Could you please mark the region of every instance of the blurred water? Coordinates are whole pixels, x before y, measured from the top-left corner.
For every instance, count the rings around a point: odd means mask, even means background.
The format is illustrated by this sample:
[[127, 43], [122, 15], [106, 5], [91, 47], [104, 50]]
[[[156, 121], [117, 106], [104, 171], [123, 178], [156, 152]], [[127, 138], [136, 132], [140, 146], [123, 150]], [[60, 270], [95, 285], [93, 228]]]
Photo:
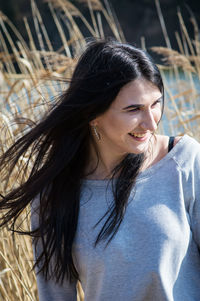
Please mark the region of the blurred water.
[[[198, 123], [198, 119], [193, 120], [188, 123], [186, 121], [196, 116], [200, 109], [200, 81], [198, 76], [194, 74], [188, 73], [179, 72], [177, 78], [175, 75], [165, 71], [162, 75], [164, 81], [165, 91], [165, 110], [162, 121], [162, 125], [164, 133], [168, 135], [172, 134], [174, 135], [186, 132], [186, 126], [188, 130], [196, 127]], [[180, 124], [180, 120], [184, 120], [185, 127]], [[177, 117], [177, 110], [180, 117]]]

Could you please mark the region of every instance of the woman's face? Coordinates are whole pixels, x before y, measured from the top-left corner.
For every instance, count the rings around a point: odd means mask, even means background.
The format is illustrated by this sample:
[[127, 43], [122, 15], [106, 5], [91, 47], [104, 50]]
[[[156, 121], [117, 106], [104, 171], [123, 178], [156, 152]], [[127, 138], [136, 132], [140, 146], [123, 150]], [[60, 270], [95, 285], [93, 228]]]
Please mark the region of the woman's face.
[[99, 146], [101, 152], [109, 152], [114, 155], [123, 155], [129, 153], [133, 153], [138, 154], [144, 152], [148, 149], [149, 142], [153, 132], [157, 129], [157, 125], [161, 117], [163, 96], [158, 87], [154, 85], [150, 82], [142, 78], [140, 78], [129, 83], [122, 87], [116, 98], [112, 103], [108, 110], [90, 123], [95, 126], [101, 137], [97, 144], [97, 148]]

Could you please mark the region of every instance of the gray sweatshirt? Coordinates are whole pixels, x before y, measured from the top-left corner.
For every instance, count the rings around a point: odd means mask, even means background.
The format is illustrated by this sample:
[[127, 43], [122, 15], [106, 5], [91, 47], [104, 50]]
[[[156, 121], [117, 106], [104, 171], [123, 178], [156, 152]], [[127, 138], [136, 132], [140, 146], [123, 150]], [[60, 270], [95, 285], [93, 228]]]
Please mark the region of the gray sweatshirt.
[[[200, 156], [200, 144], [185, 134], [167, 155], [157, 163], [139, 174], [136, 184], [130, 195], [127, 209], [122, 223], [116, 235], [106, 248], [105, 242], [100, 242], [94, 249], [93, 245], [96, 237], [105, 221], [105, 218], [95, 229], [94, 226], [105, 213], [113, 201], [112, 189], [107, 180], [84, 180], [80, 203], [80, 213], [77, 233], [73, 248], [73, 254], [74, 262], [80, 277], [85, 296], [85, 301], [200, 301], [200, 295]], [[66, 280], [62, 286], [51, 281], [45, 282], [41, 274], [38, 274], [37, 279], [40, 301], [71, 301], [76, 300], [76, 283], [70, 285]], [[33, 228], [35, 226], [36, 220], [33, 214], [32, 219]]]

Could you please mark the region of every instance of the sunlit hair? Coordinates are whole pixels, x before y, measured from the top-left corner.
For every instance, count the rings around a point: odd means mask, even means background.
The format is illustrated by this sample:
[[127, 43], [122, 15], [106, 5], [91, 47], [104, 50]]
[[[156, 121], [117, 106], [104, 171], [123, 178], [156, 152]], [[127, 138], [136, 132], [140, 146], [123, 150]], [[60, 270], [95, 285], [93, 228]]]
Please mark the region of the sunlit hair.
[[[163, 84], [159, 70], [147, 53], [140, 49], [127, 44], [123, 44], [113, 40], [97, 40], [90, 42], [78, 62], [68, 88], [51, 111], [29, 132], [17, 141], [0, 159], [0, 167], [2, 171], [9, 162], [11, 168], [6, 170], [8, 179], [18, 160], [28, 149], [36, 157], [31, 171], [28, 180], [18, 188], [5, 195], [1, 192], [0, 209], [7, 209], [7, 213], [3, 219], [1, 225], [6, 224], [9, 220], [13, 220], [13, 228], [17, 217], [29, 203], [33, 202], [37, 195], [40, 199], [39, 214], [39, 221], [38, 228], [28, 233], [34, 237], [36, 248], [38, 241], [42, 246], [42, 252], [37, 258], [36, 264], [47, 279], [53, 277], [58, 281], [62, 282], [65, 277], [71, 281], [78, 278], [78, 273], [74, 265], [72, 257], [72, 247], [77, 227], [79, 210], [80, 194], [90, 153], [91, 132], [89, 123], [108, 109], [122, 87], [129, 82], [136, 79], [144, 78], [152, 83], [163, 93]], [[108, 245], [117, 232], [123, 219], [125, 213], [130, 192], [134, 185], [144, 159], [144, 155], [127, 154], [118, 165], [114, 168], [111, 180], [113, 189], [113, 205], [101, 220], [106, 220], [94, 243], [94, 247], [99, 241], [104, 240]], [[117, 174], [117, 181], [113, 181]]]

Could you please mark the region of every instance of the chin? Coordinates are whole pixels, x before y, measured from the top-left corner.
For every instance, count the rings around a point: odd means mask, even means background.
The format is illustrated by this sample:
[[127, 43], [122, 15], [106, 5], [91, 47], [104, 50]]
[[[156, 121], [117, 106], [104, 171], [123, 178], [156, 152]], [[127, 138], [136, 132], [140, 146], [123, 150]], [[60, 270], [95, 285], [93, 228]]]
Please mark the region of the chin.
[[140, 154], [145, 153], [148, 149], [148, 145], [145, 147], [141, 148], [137, 148], [131, 151], [133, 152], [130, 153], [136, 154]]
[[139, 151], [140, 150], [136, 151], [132, 151], [133, 154], [137, 155], [145, 153], [145, 150]]

